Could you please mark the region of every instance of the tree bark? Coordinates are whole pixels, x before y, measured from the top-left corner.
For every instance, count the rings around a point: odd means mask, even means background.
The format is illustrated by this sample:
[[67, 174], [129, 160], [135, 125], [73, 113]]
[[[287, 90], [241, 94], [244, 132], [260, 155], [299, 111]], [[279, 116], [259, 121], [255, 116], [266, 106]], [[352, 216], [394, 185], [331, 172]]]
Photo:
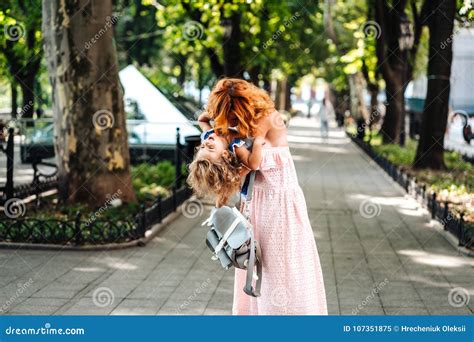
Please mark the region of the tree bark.
[[[379, 115], [378, 96], [379, 92], [378, 77], [378, 72], [375, 76], [375, 80], [371, 81], [368, 68], [364, 58], [362, 61], [362, 72], [365, 79], [367, 83], [367, 88], [370, 95], [370, 111], [368, 120], [367, 125], [369, 128], [370, 132], [372, 132], [373, 124], [379, 121]], [[370, 141], [371, 135], [369, 138], [369, 143]]]
[[404, 117], [404, 79], [403, 75], [398, 74], [385, 78], [386, 84], [386, 95], [387, 99], [386, 104], [386, 110], [381, 129], [381, 135], [384, 143], [399, 143]]
[[388, 8], [387, 0], [376, 0], [375, 9], [375, 18], [380, 27], [379, 34], [376, 43], [376, 51], [378, 62], [378, 68], [382, 75], [386, 83], [387, 107], [381, 130], [381, 133], [384, 143], [399, 143], [405, 114], [404, 109], [404, 90], [407, 82], [408, 58], [408, 51], [399, 49], [400, 26], [401, 18], [406, 15], [405, 10], [407, 4], [407, 0], [394, 1], [393, 7]]
[[18, 91], [17, 84], [15, 80], [12, 80], [10, 85], [11, 89], [11, 115], [12, 119], [16, 119], [18, 111]]
[[364, 90], [366, 87], [366, 81], [361, 71], [349, 76], [350, 102], [350, 108], [351, 114], [356, 122], [357, 126], [357, 136], [359, 139], [363, 139], [365, 135], [365, 130], [367, 123], [369, 120], [369, 114], [364, 99]]
[[284, 108], [286, 111], [290, 111], [292, 107], [291, 95], [291, 91], [294, 85], [297, 80], [297, 76], [293, 74], [289, 74], [291, 75], [288, 75], [285, 89], [285, 104]]
[[43, 2], [43, 36], [48, 70], [53, 91], [53, 107], [55, 123], [55, 149], [58, 168], [59, 186], [59, 200], [67, 202], [78, 202], [85, 203], [92, 207], [102, 206], [113, 196], [125, 202], [135, 202], [135, 196], [131, 183], [129, 154], [122, 89], [119, 81], [117, 58], [113, 40], [112, 0], [52, 0]]
[[452, 39], [456, 6], [456, 0], [432, 0], [430, 4], [428, 24], [430, 34], [429, 51], [428, 76], [428, 88], [423, 111], [422, 118], [420, 137], [415, 160], [413, 164], [415, 168], [420, 168], [443, 169], [446, 167], [444, 161], [444, 138], [448, 115], [452, 55]]
[[241, 40], [241, 33], [240, 24], [241, 16], [239, 12], [234, 12], [228, 20], [231, 28], [230, 37], [225, 37], [222, 45], [223, 49], [223, 69], [225, 77], [230, 77], [243, 78], [243, 71], [241, 63], [240, 48], [239, 44]]
[[29, 72], [25, 77], [21, 79], [20, 86], [22, 94], [22, 109], [21, 107], [22, 118], [33, 119], [34, 109], [35, 95], [34, 91], [35, 85], [35, 79], [37, 70], [32, 71], [34, 72]]
[[269, 93], [271, 92], [271, 82], [268, 78], [264, 76], [263, 81], [263, 89]]
[[[8, 67], [9, 71], [12, 76], [12, 83], [19, 86], [22, 93], [22, 99], [21, 118], [33, 118], [35, 97], [34, 89], [35, 87], [35, 79], [40, 67], [42, 57], [42, 53], [34, 54], [25, 61], [21, 59], [15, 51], [15, 42], [7, 40], [6, 45], [2, 50], [8, 62]], [[37, 41], [36, 40], [36, 28], [34, 27], [28, 29], [25, 35], [26, 44], [29, 50], [33, 50]], [[12, 87], [12, 106], [14, 104], [18, 107], [18, 102], [14, 103], [13, 98], [15, 92]], [[12, 107], [12, 116], [13, 114], [14, 107]], [[17, 109], [16, 107], [15, 117], [16, 117]]]
[[257, 65], [249, 69], [249, 73], [250, 79], [251, 82], [258, 87], [259, 85], [259, 76], [261, 71], [261, 67]]
[[180, 70], [180, 73], [178, 77], [177, 76], [177, 81], [180, 87], [183, 88], [186, 80], [186, 63], [187, 59], [186, 56], [185, 56], [181, 54], [177, 54], [174, 59], [178, 62]]
[[221, 78], [224, 74], [224, 69], [222, 65], [219, 60], [219, 58], [214, 48], [207, 48], [207, 52], [209, 57], [211, 68], [216, 78]]
[[286, 110], [287, 106], [287, 95], [288, 81], [288, 77], [284, 77], [283, 79], [278, 81], [277, 92], [277, 96], [278, 110], [282, 110], [280, 111]]

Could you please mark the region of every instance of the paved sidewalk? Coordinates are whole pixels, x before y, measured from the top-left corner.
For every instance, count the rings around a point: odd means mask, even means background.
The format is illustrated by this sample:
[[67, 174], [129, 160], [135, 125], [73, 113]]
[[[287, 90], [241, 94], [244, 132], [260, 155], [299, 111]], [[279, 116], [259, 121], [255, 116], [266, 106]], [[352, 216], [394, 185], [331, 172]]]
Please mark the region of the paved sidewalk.
[[[474, 295], [474, 259], [461, 256], [445, 239], [429, 226], [429, 219], [426, 213], [345, 137], [343, 131], [331, 128], [329, 140], [322, 142], [315, 120], [292, 119], [289, 138], [301, 185], [304, 190], [322, 264], [330, 314], [397, 314], [401, 315], [436, 314], [472, 314], [474, 310], [474, 297], [465, 305], [461, 305]], [[199, 225], [207, 215], [209, 207], [205, 209], [201, 216], [190, 219], [183, 216], [174, 221], [164, 232], [145, 247], [106, 252], [26, 251], [0, 250], [0, 313], [15, 314], [198, 314], [231, 314], [233, 272], [223, 270], [210, 259], [210, 253], [204, 243], [206, 228]]]

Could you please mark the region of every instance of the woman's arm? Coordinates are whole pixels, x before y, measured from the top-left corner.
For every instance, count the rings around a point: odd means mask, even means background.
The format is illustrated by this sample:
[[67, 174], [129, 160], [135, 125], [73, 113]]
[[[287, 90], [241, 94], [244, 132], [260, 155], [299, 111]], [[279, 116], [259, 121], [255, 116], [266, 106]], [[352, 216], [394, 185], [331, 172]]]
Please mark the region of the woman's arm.
[[254, 139], [252, 150], [251, 152], [243, 146], [235, 148], [235, 152], [239, 160], [247, 167], [252, 170], [257, 170], [261, 163], [262, 157], [262, 150], [265, 143], [265, 138], [259, 136]]
[[204, 113], [201, 113], [197, 120], [200, 127], [203, 131], [207, 131], [213, 128], [212, 127], [210, 124], [211, 119], [208, 114], [207, 112], [202, 112]]

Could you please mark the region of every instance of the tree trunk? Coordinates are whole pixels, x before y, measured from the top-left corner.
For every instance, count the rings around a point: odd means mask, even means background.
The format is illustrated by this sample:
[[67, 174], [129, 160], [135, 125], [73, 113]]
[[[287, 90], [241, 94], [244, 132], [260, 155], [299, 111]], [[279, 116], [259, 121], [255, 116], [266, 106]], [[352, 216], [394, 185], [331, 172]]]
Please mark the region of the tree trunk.
[[[230, 34], [228, 37], [224, 36], [223, 47], [223, 69], [225, 77], [230, 77], [243, 78], [243, 71], [241, 64], [242, 60], [240, 56], [240, 48], [239, 44], [241, 40], [241, 33], [240, 26], [241, 14], [235, 11], [228, 20], [230, 25]], [[219, 77], [218, 75], [215, 76]]]
[[286, 77], [283, 79], [278, 81], [277, 88], [277, 102], [278, 110], [282, 110], [280, 111], [286, 110], [287, 89], [288, 85], [288, 78]]
[[293, 86], [295, 77], [293, 75], [289, 75], [287, 78], [287, 80], [285, 88], [285, 100], [284, 107], [285, 111], [290, 111], [291, 107], [292, 107], [291, 98], [291, 90]]
[[264, 76], [263, 79], [263, 89], [269, 93], [271, 92], [271, 82], [268, 78]]
[[[22, 108], [21, 110], [22, 118], [32, 119], [35, 108], [35, 86], [36, 76], [38, 72], [41, 64], [42, 54], [35, 54], [32, 58], [28, 60], [24, 68], [15, 76], [18, 78], [22, 93]], [[37, 41], [36, 32], [36, 27], [28, 29], [25, 36], [27, 45], [29, 49], [33, 49]], [[34, 125], [31, 121], [28, 125]]]
[[378, 98], [379, 88], [377, 83], [369, 83], [368, 81], [368, 88], [370, 96], [370, 109], [369, 120], [367, 124], [370, 132], [369, 140], [369, 144], [371, 142], [372, 134], [374, 125], [378, 122], [379, 118], [379, 114]]
[[406, 81], [408, 66], [408, 51], [400, 49], [399, 44], [399, 38], [401, 35], [400, 25], [402, 18], [406, 17], [405, 9], [407, 4], [407, 0], [394, 1], [392, 7], [388, 7], [387, 0], [376, 0], [375, 5], [375, 18], [381, 30], [377, 29], [376, 51], [378, 62], [378, 68], [382, 75], [386, 84], [387, 108], [381, 130], [381, 134], [383, 139], [383, 143], [399, 143], [404, 119], [404, 89]]
[[[422, 116], [422, 121], [420, 134], [420, 138], [414, 163], [413, 164], [415, 168], [420, 168], [443, 169], [446, 167], [444, 161], [444, 138], [448, 115], [452, 53], [452, 39], [456, 6], [456, 0], [433, 0], [430, 4], [429, 17], [428, 22], [430, 37], [428, 72], [428, 89]], [[445, 47], [441, 48], [443, 43]]]
[[369, 114], [366, 106], [364, 100], [364, 90], [366, 87], [365, 79], [360, 71], [349, 76], [350, 102], [350, 111], [353, 118], [358, 122], [366, 123], [369, 119]]
[[[378, 77], [378, 73], [375, 74], [375, 80], [371, 81], [368, 68], [364, 58], [362, 61], [362, 73], [365, 79], [367, 84], [367, 88], [370, 96], [370, 111], [368, 120], [367, 124], [370, 131], [372, 134], [373, 125], [378, 122], [379, 118], [378, 96], [379, 92]], [[369, 144], [370, 140], [371, 136], [369, 136]]]
[[22, 94], [22, 105], [21, 112], [22, 118], [32, 119], [34, 112], [34, 107], [35, 95], [34, 93], [36, 72], [32, 73], [28, 73], [20, 82], [20, 86]]
[[16, 119], [18, 111], [18, 93], [17, 84], [15, 80], [12, 80], [10, 85], [11, 87], [11, 115], [12, 119]]
[[259, 85], [259, 77], [261, 69], [258, 65], [251, 68], [250, 68], [249, 72], [250, 80], [254, 85], [258, 87]]
[[[18, 55], [14, 52], [16, 42], [7, 40], [3, 52], [8, 63], [8, 69], [12, 77], [12, 117], [16, 117], [18, 112], [17, 91], [17, 86], [20, 86], [22, 94], [22, 107], [20, 112], [22, 118], [32, 118], [34, 112], [35, 92], [34, 94], [36, 76], [39, 70], [42, 58], [42, 52], [34, 54], [25, 61], [18, 57]], [[33, 50], [37, 41], [36, 34], [36, 28], [31, 28], [27, 30], [25, 35], [26, 45], [29, 50]]]
[[58, 167], [59, 187], [59, 197], [61, 201], [86, 203], [91, 207], [103, 206], [113, 195], [125, 202], [135, 202], [135, 195], [132, 187], [129, 167], [130, 163], [122, 89], [119, 81], [117, 58], [113, 40], [112, 0], [93, 1], [85, 0], [52, 0], [43, 2], [43, 36], [48, 70], [53, 91], [53, 107], [55, 123], [55, 150]]
[[386, 79], [386, 95], [387, 99], [386, 106], [386, 111], [382, 125], [381, 132], [383, 143], [400, 143], [400, 137], [404, 115], [404, 91], [403, 74], [396, 74]]
[[178, 62], [180, 70], [180, 73], [177, 78], [178, 85], [182, 88], [184, 87], [184, 84], [186, 80], [186, 63], [187, 59], [186, 56], [182, 55], [183, 54], [178, 54], [175, 58], [176, 61]]
[[209, 57], [211, 68], [216, 78], [220, 78], [220, 77], [224, 76], [224, 69], [220, 61], [216, 51], [212, 48], [207, 48], [207, 52]]

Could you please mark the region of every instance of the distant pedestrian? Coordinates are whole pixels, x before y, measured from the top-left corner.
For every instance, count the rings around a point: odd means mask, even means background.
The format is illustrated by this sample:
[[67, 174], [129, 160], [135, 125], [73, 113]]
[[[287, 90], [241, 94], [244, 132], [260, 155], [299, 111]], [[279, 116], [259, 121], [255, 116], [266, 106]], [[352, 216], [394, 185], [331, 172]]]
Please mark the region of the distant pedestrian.
[[329, 131], [328, 122], [328, 117], [334, 114], [334, 108], [328, 96], [324, 96], [319, 112], [320, 124], [321, 137], [325, 139], [328, 138]]

